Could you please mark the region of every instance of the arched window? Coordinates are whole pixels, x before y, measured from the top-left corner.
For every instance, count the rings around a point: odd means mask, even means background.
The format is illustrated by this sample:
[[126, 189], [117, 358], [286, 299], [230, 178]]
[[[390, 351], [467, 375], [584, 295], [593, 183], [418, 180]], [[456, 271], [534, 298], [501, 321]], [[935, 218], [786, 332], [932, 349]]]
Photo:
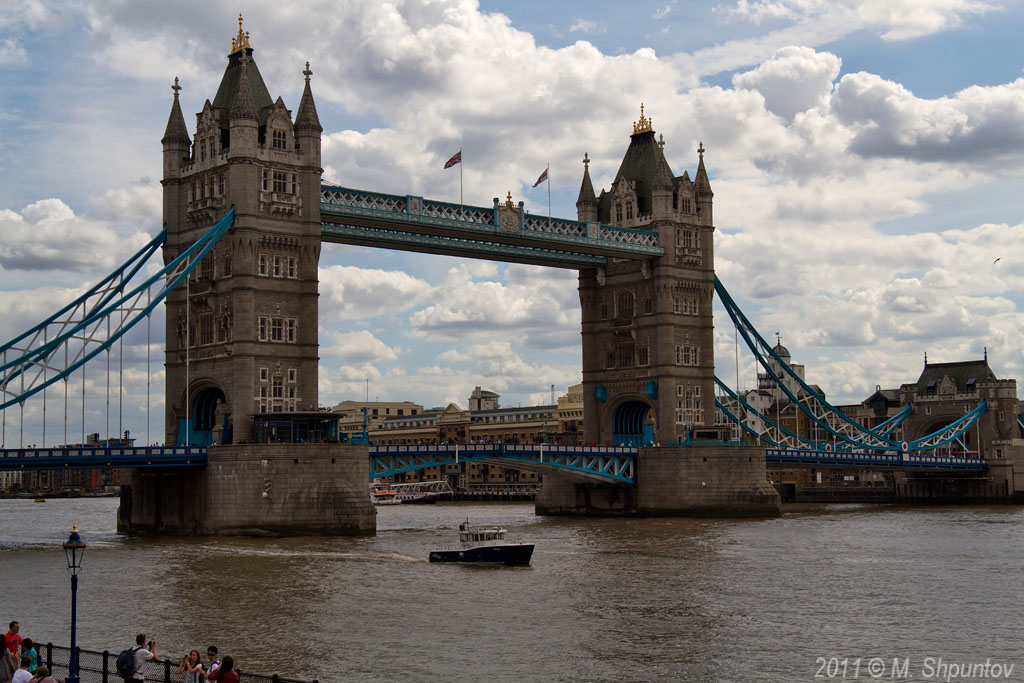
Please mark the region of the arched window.
[[634, 298], [632, 293], [627, 291], [619, 293], [617, 300], [617, 317], [624, 318], [633, 317], [634, 313]]

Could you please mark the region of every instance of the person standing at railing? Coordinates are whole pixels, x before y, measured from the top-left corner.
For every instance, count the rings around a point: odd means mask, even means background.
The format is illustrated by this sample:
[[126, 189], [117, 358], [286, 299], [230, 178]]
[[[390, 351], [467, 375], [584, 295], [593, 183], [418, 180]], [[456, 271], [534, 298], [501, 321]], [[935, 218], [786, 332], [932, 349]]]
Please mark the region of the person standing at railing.
[[147, 645], [145, 633], [138, 633], [136, 639], [136, 647], [132, 648], [133, 652], [134, 662], [133, 674], [129, 681], [144, 681], [143, 666], [148, 661], [154, 661], [159, 660], [155, 651], [155, 641], [149, 640]]
[[28, 667], [31, 662], [31, 659], [27, 657], [21, 657], [20, 666], [14, 674], [12, 678], [12, 683], [27, 683], [32, 679], [32, 674], [28, 672]]
[[22, 654], [23, 657], [29, 657], [31, 661], [27, 671], [34, 674], [38, 666], [38, 654], [33, 641], [29, 638], [24, 638], [21, 644]]
[[51, 676], [48, 668], [44, 665], [38, 667], [34, 677], [30, 678], [30, 683], [57, 683], [55, 679]]
[[239, 683], [239, 677], [238, 672], [234, 670], [234, 664], [233, 659], [230, 655], [226, 655], [221, 662], [221, 666], [208, 674], [208, 681], [216, 681], [220, 683]]
[[21, 624], [17, 621], [12, 621], [9, 625], [9, 630], [5, 635], [5, 646], [17, 660], [20, 656], [20, 646], [23, 639], [19, 633]]
[[0, 683], [10, 683], [14, 673], [18, 668], [18, 663], [14, 658], [9, 649], [3, 646], [0, 650]]
[[185, 673], [185, 683], [201, 683], [206, 674], [203, 668], [198, 650], [193, 649], [187, 654], [183, 656], [178, 668], [178, 673]]

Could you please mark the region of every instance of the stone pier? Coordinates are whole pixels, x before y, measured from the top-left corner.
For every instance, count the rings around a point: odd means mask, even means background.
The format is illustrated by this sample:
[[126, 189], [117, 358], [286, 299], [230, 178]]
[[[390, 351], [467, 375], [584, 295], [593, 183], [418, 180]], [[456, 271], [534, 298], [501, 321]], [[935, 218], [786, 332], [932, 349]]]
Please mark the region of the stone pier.
[[546, 515], [754, 517], [779, 516], [781, 509], [781, 498], [767, 478], [763, 448], [714, 445], [641, 448], [638, 455], [635, 487], [606, 484], [582, 483], [565, 475], [546, 474], [536, 501], [536, 513]]
[[336, 444], [269, 444], [209, 447], [208, 466], [196, 470], [166, 469], [136, 469], [131, 472], [128, 485], [122, 487], [121, 506], [118, 513], [118, 531], [135, 534], [186, 535], [271, 535], [290, 536], [371, 534], [375, 532], [376, 513], [368, 495], [369, 458], [366, 445]]

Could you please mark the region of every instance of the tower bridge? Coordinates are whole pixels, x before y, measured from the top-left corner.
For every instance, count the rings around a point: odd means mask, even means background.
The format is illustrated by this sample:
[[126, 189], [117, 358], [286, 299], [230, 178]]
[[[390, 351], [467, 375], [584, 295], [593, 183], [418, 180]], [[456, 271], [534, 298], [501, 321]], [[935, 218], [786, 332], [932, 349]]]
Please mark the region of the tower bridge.
[[[318, 262], [325, 241], [574, 269], [579, 272], [585, 440], [606, 453], [546, 453], [543, 448], [471, 453], [465, 457], [509, 459], [547, 471], [539, 511], [627, 514], [778, 514], [780, 498], [765, 477], [765, 446], [800, 447], [820, 460], [822, 444], [789, 443], [783, 428], [741, 406], [739, 397], [716, 399], [712, 305], [716, 291], [745, 340], [770, 374], [825, 432], [850, 449], [889, 450], [901, 447], [889, 434], [852, 424], [790, 377], [714, 276], [713, 195], [700, 144], [694, 176], [674, 174], [643, 106], [610, 189], [595, 193], [586, 154], [574, 219], [532, 215], [508, 196], [484, 207], [322, 184], [320, 125], [308, 61], [296, 114], [266, 88], [241, 21], [215, 98], [205, 101], [190, 134], [181, 108], [177, 78], [163, 138], [163, 213], [166, 229], [150, 248], [162, 247], [164, 288], [143, 306], [120, 275], [4, 347], [3, 407], [21, 406], [28, 396], [66, 378], [165, 301], [165, 461], [145, 460], [145, 453], [121, 451], [125, 466], [137, 467], [122, 502], [121, 527], [134, 531], [205, 533], [254, 527], [284, 530], [367, 532], [374, 524], [364, 484], [371, 475], [447, 460], [449, 453], [368, 453], [365, 446], [333, 444], [252, 445], [254, 417], [318, 409]], [[903, 435], [912, 450], [926, 450], [962, 437], [978, 420], [918, 421], [923, 433]], [[19, 452], [5, 452], [2, 467], [31, 455], [39, 466], [83, 464], [85, 454]], [[715, 418], [726, 413], [747, 426], [757, 422], [756, 446], [726, 445], [732, 427]], [[1024, 465], [1000, 473], [1004, 497], [1024, 490]], [[992, 394], [1000, 426], [1009, 419], [1001, 412], [1015, 401], [1015, 383]], [[1023, 462], [1024, 442], [1006, 436], [998, 451], [1009, 462]], [[56, 359], [80, 339], [82, 352], [59, 368]], [[614, 482], [608, 486], [579, 486], [579, 480]], [[203, 462], [197, 470], [195, 447], [201, 448]], [[140, 268], [125, 264], [122, 275]]]

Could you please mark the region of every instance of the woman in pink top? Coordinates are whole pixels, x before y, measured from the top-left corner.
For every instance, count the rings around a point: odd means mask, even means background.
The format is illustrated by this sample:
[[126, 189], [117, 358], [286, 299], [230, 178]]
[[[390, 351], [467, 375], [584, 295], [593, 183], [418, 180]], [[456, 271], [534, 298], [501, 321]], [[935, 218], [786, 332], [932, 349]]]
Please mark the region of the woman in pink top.
[[208, 681], [218, 681], [221, 683], [239, 683], [239, 677], [238, 672], [233, 669], [233, 659], [230, 655], [226, 655], [222, 660], [220, 667], [208, 675]]

